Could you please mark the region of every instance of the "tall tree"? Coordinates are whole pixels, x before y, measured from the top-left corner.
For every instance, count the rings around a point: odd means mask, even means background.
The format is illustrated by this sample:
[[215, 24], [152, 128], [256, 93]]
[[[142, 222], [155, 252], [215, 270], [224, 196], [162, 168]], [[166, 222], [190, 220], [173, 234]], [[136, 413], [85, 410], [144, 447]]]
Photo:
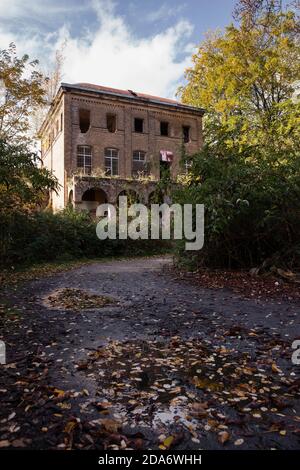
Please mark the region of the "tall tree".
[[214, 125], [225, 126], [227, 130], [239, 129], [239, 135], [234, 137], [240, 140], [241, 145], [265, 145], [269, 150], [274, 149], [278, 152], [285, 152], [299, 144], [299, 135], [300, 121], [299, 104], [293, 102], [292, 97], [295, 83], [300, 76], [300, 56], [299, 19], [293, 10], [283, 11], [279, 0], [240, 0], [235, 10], [235, 17], [238, 22], [227, 27], [224, 33], [218, 32], [210, 35], [200, 46], [193, 58], [193, 66], [186, 71], [187, 85], [179, 89], [183, 102], [204, 107], [208, 110], [208, 122], [213, 121]]
[[45, 104], [45, 91], [43, 85], [43, 75], [37, 70], [38, 60], [29, 61], [29, 55], [25, 55], [20, 58], [17, 56], [15, 44], [11, 43], [8, 49], [0, 50], [0, 79], [5, 91], [5, 95], [0, 105], [0, 139], [11, 142], [19, 142], [28, 139], [28, 131], [30, 127], [30, 118], [36, 109], [40, 106]]
[[59, 88], [63, 77], [64, 49], [67, 43], [63, 43], [61, 47], [55, 51], [54, 59], [50, 67], [46, 70], [40, 70], [42, 77], [42, 85], [44, 92], [44, 100], [35, 110], [32, 117], [32, 134], [37, 135], [40, 128], [43, 122]]

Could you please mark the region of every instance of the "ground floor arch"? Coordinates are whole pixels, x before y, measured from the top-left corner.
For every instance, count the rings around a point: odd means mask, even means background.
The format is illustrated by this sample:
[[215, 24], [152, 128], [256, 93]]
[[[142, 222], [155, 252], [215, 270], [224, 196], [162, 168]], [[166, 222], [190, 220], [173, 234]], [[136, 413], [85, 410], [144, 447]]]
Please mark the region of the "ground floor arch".
[[132, 189], [125, 189], [120, 192], [117, 197], [117, 205], [119, 205], [119, 197], [122, 196], [126, 196], [128, 205], [129, 205], [141, 202], [140, 196], [139, 196], [138, 192], [137, 192]]
[[97, 188], [89, 188], [82, 194], [81, 203], [81, 210], [88, 210], [90, 213], [95, 214], [97, 209], [98, 205], [107, 203], [108, 201], [107, 195], [105, 191], [103, 189]]

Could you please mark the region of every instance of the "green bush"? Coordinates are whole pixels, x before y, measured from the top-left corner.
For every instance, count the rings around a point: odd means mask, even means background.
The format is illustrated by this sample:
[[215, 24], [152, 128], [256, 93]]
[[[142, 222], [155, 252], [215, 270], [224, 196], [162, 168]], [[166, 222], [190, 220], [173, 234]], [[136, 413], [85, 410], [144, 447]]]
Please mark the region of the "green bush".
[[205, 240], [203, 249], [198, 252], [184, 252], [184, 242], [178, 242], [177, 251], [179, 262], [187, 264], [195, 268], [202, 266], [217, 268], [248, 268], [262, 266], [268, 268], [272, 266], [298, 269], [300, 264], [300, 160], [290, 155], [270, 158], [264, 158], [257, 149], [250, 148], [242, 152], [237, 152], [232, 148], [226, 148], [226, 142], [205, 146], [201, 152], [192, 158], [193, 163], [191, 173], [185, 186], [175, 193], [175, 202], [205, 204]]
[[2, 266], [10, 264], [19, 264], [71, 259], [118, 256], [135, 256], [160, 253], [166, 251], [168, 247], [166, 242], [151, 240], [108, 240], [100, 241], [96, 235], [96, 224], [86, 213], [67, 210], [56, 214], [49, 212], [42, 212], [31, 214], [23, 212], [9, 212], [1, 214], [0, 227], [0, 262]]

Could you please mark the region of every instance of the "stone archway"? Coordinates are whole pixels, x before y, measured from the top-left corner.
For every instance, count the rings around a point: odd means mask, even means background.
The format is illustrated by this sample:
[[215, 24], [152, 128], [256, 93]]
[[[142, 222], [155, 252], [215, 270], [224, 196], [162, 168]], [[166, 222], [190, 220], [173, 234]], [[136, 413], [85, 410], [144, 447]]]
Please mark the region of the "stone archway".
[[128, 205], [139, 203], [141, 199], [139, 195], [135, 190], [131, 189], [124, 189], [126, 190], [122, 190], [118, 195], [117, 200], [117, 207], [119, 204], [119, 197], [122, 196], [127, 196], [127, 201]]
[[98, 205], [102, 204], [107, 203], [108, 200], [107, 195], [104, 190], [103, 190], [99, 188], [88, 188], [83, 194], [81, 200], [81, 210], [88, 210], [90, 213], [95, 214], [97, 209]]
[[74, 194], [72, 189], [71, 191], [70, 189], [68, 199], [68, 205], [73, 206], [73, 198], [74, 200], [73, 194]]
[[162, 191], [160, 190], [155, 190], [148, 194], [148, 203], [149, 207], [151, 204], [163, 204], [164, 202], [164, 195]]

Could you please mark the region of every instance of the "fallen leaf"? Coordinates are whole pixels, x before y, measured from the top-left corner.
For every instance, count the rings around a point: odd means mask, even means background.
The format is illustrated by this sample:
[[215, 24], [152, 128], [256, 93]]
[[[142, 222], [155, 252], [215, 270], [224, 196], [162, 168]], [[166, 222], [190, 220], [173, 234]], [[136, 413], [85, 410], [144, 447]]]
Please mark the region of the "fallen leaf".
[[8, 447], [10, 446], [10, 442], [7, 440], [1, 440], [0, 443], [0, 448]]
[[117, 433], [117, 432], [121, 427], [121, 423], [117, 421], [110, 419], [101, 419], [101, 423], [105, 429], [107, 431], [113, 433]]
[[235, 447], [236, 446], [239, 446], [243, 444], [244, 443], [244, 439], [240, 439], [242, 438], [238, 439], [234, 442]]
[[223, 444], [227, 442], [230, 438], [230, 434], [227, 431], [223, 431], [218, 434], [218, 438], [219, 442]]
[[174, 436], [168, 436], [163, 442], [163, 446], [167, 449], [169, 449], [171, 446], [174, 440]]
[[278, 368], [278, 366], [274, 363], [272, 363], [272, 371], [275, 373], [280, 373], [282, 372], [280, 368]]

